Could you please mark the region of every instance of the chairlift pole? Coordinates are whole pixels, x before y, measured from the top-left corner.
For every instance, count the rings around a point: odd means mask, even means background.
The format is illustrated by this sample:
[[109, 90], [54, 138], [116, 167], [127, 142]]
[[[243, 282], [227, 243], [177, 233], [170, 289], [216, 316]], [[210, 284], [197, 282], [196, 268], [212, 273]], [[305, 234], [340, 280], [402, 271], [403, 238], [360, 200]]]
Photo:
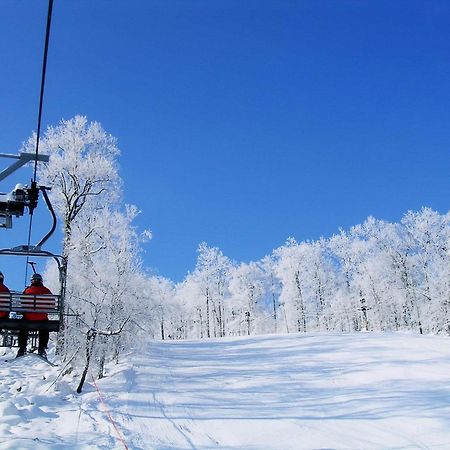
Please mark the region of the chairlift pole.
[[36, 262], [30, 261], [28, 261], [28, 263], [32, 268], [34, 274], [36, 273], [35, 266], [36, 266]]

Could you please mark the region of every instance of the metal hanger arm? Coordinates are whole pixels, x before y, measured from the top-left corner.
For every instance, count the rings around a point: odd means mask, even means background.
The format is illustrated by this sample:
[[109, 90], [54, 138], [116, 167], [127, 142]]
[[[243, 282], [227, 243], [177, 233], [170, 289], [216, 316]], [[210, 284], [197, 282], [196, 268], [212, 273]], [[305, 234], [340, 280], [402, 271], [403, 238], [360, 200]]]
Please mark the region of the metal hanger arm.
[[24, 165], [29, 162], [36, 160], [36, 158], [40, 161], [45, 162], [49, 162], [49, 155], [37, 155], [34, 153], [21, 153], [18, 155], [4, 154], [0, 154], [0, 157], [4, 157], [18, 160], [12, 164], [4, 170], [0, 172], [0, 181], [4, 180], [4, 179]]

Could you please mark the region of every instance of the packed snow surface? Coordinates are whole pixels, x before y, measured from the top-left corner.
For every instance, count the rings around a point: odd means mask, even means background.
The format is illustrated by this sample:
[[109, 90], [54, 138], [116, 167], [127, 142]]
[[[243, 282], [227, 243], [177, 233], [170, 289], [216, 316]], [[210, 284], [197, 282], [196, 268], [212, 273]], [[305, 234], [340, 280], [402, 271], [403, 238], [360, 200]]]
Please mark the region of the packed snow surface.
[[0, 449], [277, 449], [450, 449], [450, 338], [405, 334], [361, 333], [343, 334], [322, 334], [283, 335], [191, 341], [153, 342], [129, 354], [117, 365], [111, 365], [105, 378], [94, 383], [90, 375], [82, 395], [75, 394], [76, 378], [55, 379], [64, 367], [53, 367], [32, 356], [4, 362], [15, 354], [8, 349], [0, 364]]

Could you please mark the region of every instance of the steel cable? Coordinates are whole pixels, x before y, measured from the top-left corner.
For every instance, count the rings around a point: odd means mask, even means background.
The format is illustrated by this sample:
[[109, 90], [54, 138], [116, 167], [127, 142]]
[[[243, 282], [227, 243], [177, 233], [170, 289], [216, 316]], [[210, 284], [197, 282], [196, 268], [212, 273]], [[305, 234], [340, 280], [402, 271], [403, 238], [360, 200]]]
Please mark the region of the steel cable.
[[[51, 21], [53, 6], [53, 0], [49, 0], [48, 5], [45, 39], [43, 59], [42, 68], [42, 72], [40, 88], [40, 93], [38, 114], [35, 155], [34, 174], [33, 176], [32, 187], [36, 188], [37, 171], [37, 167], [39, 151], [39, 145], [41, 130], [42, 116], [44, 95], [47, 64], [49, 42], [50, 38]], [[29, 252], [31, 241], [33, 218], [33, 209], [30, 209], [30, 216], [28, 232], [27, 249]], [[25, 275], [25, 287], [27, 283], [28, 273], [28, 267], [29, 257], [27, 256]]]

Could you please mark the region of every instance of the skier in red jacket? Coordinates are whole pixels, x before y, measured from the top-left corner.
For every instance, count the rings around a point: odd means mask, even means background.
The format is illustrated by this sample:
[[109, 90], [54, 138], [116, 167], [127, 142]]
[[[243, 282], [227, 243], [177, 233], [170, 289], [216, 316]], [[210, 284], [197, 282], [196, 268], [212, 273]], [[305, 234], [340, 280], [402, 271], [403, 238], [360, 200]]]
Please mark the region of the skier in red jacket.
[[[7, 286], [4, 285], [4, 276], [2, 272], [0, 272], [0, 293], [10, 293], [10, 291]], [[9, 316], [9, 312], [7, 311], [0, 311], [0, 318], [8, 318]], [[9, 300], [5, 299], [0, 299], [0, 303], [3, 306], [9, 305]]]
[[[41, 275], [36, 273], [31, 276], [31, 285], [24, 290], [23, 294], [37, 295], [41, 294], [48, 295], [52, 294], [50, 290], [43, 285], [43, 279]], [[46, 350], [49, 339], [49, 330], [39, 330], [38, 345], [38, 354], [46, 359]], [[28, 330], [21, 330], [18, 335], [19, 351], [18, 349], [17, 357], [23, 356], [25, 354], [28, 341], [28, 337], [29, 333]], [[24, 320], [35, 321], [45, 321], [49, 319], [47, 313], [31, 312], [24, 313]]]

